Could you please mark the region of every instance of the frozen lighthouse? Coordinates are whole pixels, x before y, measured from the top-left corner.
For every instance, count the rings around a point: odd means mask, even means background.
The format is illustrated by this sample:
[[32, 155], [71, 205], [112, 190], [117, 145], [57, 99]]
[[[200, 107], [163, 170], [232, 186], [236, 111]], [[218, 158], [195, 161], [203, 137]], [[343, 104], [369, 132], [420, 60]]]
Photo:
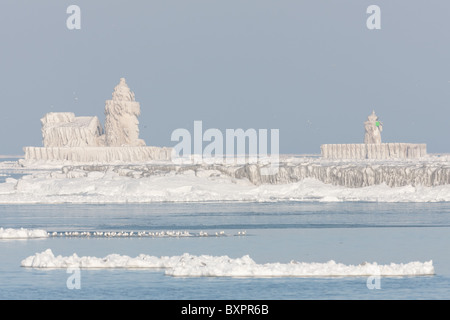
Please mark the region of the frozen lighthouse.
[[135, 96], [126, 83], [125, 78], [121, 78], [119, 84], [115, 86], [111, 99], [105, 101], [105, 127], [103, 128], [97, 117], [87, 116], [77, 118], [73, 112], [57, 112], [47, 113], [41, 120], [42, 125], [43, 147], [24, 147], [26, 160], [49, 160], [62, 161], [66, 160], [80, 162], [110, 162], [114, 161], [137, 162], [152, 160], [171, 160], [171, 148], [147, 147], [145, 141], [139, 138], [139, 126], [140, 104], [135, 100]]
[[374, 110], [370, 116], [369, 114], [367, 121], [364, 122], [365, 132], [364, 143], [367, 144], [381, 144], [381, 140], [382, 124], [378, 119], [378, 118], [375, 113], [375, 111]]
[[112, 96], [112, 100], [106, 100], [105, 113], [106, 118], [105, 123], [105, 145], [118, 147], [123, 146], [145, 146], [145, 141], [139, 138], [139, 124], [138, 117], [140, 114], [140, 103], [135, 101], [135, 96], [126, 83], [125, 79], [121, 78], [119, 84], [114, 89]]

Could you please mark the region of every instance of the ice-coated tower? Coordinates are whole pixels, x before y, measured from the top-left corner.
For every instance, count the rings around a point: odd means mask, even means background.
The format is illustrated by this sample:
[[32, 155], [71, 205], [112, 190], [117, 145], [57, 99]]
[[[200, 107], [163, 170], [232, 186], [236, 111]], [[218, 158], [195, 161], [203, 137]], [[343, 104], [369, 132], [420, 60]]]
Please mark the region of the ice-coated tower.
[[140, 106], [139, 102], [135, 101], [135, 96], [126, 83], [125, 79], [121, 77], [119, 84], [114, 88], [114, 92], [112, 94], [112, 100], [107, 100], [105, 106], [105, 114], [106, 118], [105, 123], [105, 145], [111, 147], [134, 146], [146, 146], [145, 140], [139, 139], [139, 124], [138, 117], [140, 114]]
[[364, 144], [381, 144], [381, 140], [382, 124], [378, 119], [378, 118], [375, 113], [375, 111], [374, 110], [370, 116], [369, 114], [367, 121], [364, 122], [365, 132]]

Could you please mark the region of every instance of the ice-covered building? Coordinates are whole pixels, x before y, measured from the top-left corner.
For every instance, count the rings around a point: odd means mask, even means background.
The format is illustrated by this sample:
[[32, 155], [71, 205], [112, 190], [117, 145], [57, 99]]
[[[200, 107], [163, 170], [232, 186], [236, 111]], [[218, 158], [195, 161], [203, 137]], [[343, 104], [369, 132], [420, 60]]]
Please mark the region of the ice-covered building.
[[43, 142], [44, 147], [73, 147], [96, 146], [104, 145], [103, 129], [98, 118], [96, 116], [90, 117], [75, 117], [75, 114], [70, 112], [62, 112], [56, 113], [52, 112], [47, 114], [41, 119]]
[[89, 116], [77, 117], [71, 112], [54, 112], [46, 114], [41, 120], [42, 125], [43, 147], [24, 147], [26, 160], [51, 160], [62, 161], [67, 160], [79, 162], [109, 162], [118, 161], [133, 162], [151, 160], [170, 160], [172, 148], [147, 147], [145, 141], [139, 138], [139, 126], [140, 104], [135, 100], [135, 96], [126, 83], [125, 79], [121, 78], [119, 83], [114, 89], [111, 100], [106, 100], [105, 111], [106, 120], [104, 130], [97, 116]]
[[364, 123], [365, 131], [364, 144], [325, 144], [321, 146], [321, 157], [327, 159], [348, 159], [352, 160], [363, 159], [415, 159], [423, 157], [427, 154], [426, 148], [426, 144], [400, 143], [382, 143], [381, 140], [382, 124], [379, 120], [374, 111], [372, 113]]

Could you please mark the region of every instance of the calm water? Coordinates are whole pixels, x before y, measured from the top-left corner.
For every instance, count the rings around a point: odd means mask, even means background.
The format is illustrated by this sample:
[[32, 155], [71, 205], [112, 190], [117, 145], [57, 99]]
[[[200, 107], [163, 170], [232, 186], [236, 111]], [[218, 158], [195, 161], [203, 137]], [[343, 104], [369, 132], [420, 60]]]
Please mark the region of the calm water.
[[[48, 231], [154, 231], [183, 230], [213, 234], [222, 231], [231, 236], [223, 237], [161, 238], [81, 238], [59, 237], [45, 239], [0, 241], [0, 299], [450, 299], [450, 203], [428, 203], [422, 204], [406, 203], [390, 204], [357, 202], [353, 203], [233, 203], [92, 205], [0, 205], [0, 226], [6, 228], [42, 228]], [[234, 258], [249, 254], [257, 263], [298, 261], [307, 262], [324, 262], [331, 260], [348, 264], [358, 264], [364, 261], [383, 263], [433, 260], [436, 275], [417, 277], [382, 277], [380, 289], [368, 290], [365, 277], [321, 278], [178, 278], [167, 276], [161, 270], [81, 270], [81, 290], [67, 290], [66, 281], [70, 275], [64, 270], [39, 270], [20, 267], [20, 260], [49, 248], [57, 255], [102, 256], [114, 253], [136, 256], [141, 253], [158, 256], [180, 255], [186, 252], [193, 254], [226, 255]], [[245, 236], [232, 236], [243, 230], [247, 231]]]

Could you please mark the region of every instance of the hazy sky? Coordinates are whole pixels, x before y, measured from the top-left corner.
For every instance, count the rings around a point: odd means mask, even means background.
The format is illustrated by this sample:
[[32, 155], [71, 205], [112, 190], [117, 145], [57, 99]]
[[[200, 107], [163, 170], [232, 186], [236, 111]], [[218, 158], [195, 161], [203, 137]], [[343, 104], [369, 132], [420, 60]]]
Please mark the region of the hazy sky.
[[[68, 1], [2, 0], [0, 6], [0, 109], [0, 154], [22, 154], [22, 146], [42, 146], [40, 118], [48, 112], [71, 111], [80, 116], [97, 115], [103, 124], [105, 100], [110, 99], [114, 87], [123, 76], [141, 104], [141, 136], [149, 145], [174, 146], [169, 137], [176, 127], [192, 130], [194, 120], [203, 120], [203, 128], [234, 129], [280, 129], [280, 153], [319, 153], [321, 143], [362, 143], [364, 136], [363, 123], [374, 108], [383, 123], [382, 141], [388, 142], [428, 143], [428, 152], [450, 152], [450, 1], [375, 0], [371, 1], [357, 0], [228, 0]], [[66, 27], [67, 7], [73, 3], [81, 8], [81, 30], [70, 30]], [[366, 8], [373, 3], [381, 7], [381, 30], [368, 30]]]

